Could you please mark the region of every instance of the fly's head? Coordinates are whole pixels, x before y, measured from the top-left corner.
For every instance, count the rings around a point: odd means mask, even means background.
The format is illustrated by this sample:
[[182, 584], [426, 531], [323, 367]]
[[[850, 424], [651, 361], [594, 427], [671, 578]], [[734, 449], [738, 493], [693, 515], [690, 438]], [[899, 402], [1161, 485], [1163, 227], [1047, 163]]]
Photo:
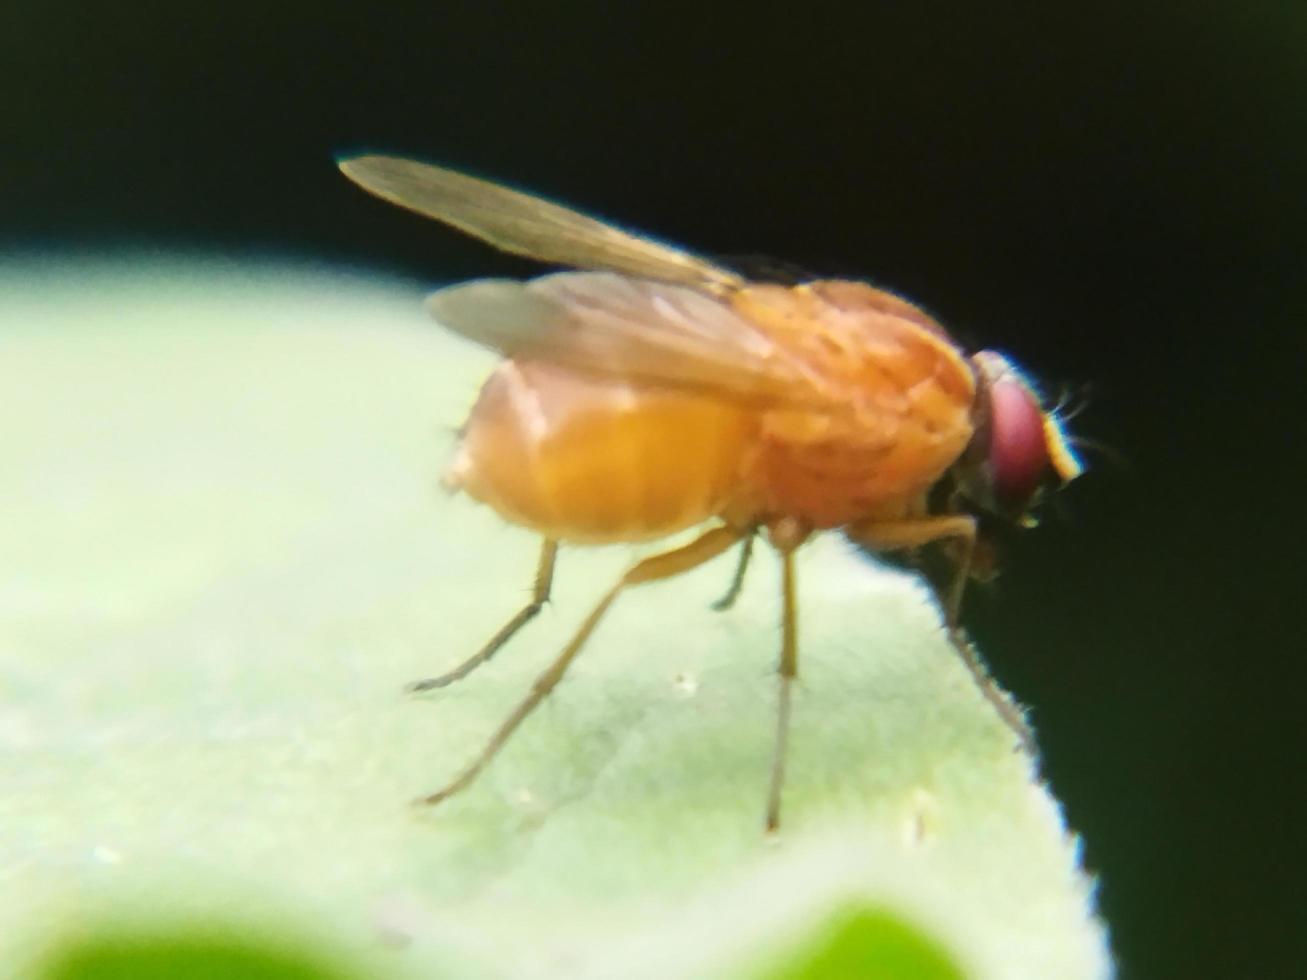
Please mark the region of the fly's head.
[[1036, 389], [1006, 357], [993, 351], [980, 351], [970, 358], [977, 378], [977, 393], [973, 411], [974, 434], [970, 443], [954, 468], [955, 491], [967, 503], [966, 509], [1019, 526], [1032, 526], [1035, 522], [1033, 512], [1045, 493], [1074, 479], [1083, 469], [1053, 408], [1045, 406]]

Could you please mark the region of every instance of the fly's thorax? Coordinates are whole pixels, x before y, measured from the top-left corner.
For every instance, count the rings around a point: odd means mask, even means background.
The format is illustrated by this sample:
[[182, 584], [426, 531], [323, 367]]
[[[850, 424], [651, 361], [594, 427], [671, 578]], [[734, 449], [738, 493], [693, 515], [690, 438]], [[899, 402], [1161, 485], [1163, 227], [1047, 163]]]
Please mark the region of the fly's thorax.
[[815, 528], [835, 527], [898, 509], [919, 498], [949, 469], [969, 442], [971, 431], [965, 411], [944, 424], [909, 413], [895, 417], [878, 411], [872, 425], [854, 412], [845, 417], [808, 413], [776, 411], [765, 414], [752, 476], [769, 513], [794, 515]]
[[794, 514], [816, 527], [838, 526], [919, 496], [953, 465], [971, 438], [975, 377], [967, 360], [941, 327], [923, 311], [897, 296], [859, 282], [821, 281], [797, 287], [749, 286], [732, 299], [734, 306], [780, 346], [810, 367], [830, 405], [822, 408], [778, 408], [764, 412], [760, 450], [753, 475], [773, 512]]

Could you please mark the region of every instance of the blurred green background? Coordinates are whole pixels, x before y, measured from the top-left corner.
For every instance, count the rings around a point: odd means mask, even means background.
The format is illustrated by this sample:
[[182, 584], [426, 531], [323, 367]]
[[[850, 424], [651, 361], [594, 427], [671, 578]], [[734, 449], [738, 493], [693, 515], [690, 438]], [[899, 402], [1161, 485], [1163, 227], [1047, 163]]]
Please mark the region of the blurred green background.
[[967, 341], [1010, 351], [1055, 391], [1089, 389], [1075, 431], [1109, 446], [1036, 531], [1012, 542], [1001, 581], [973, 596], [966, 616], [1003, 683], [1033, 708], [1048, 776], [1084, 846], [1125, 977], [1284, 976], [1299, 967], [1307, 919], [1300, 883], [1303, 644], [1298, 631], [1307, 252], [1307, 13], [1301, 3], [913, 4], [442, 3], [90, 4], [21, 0], [0, 7], [0, 77], [6, 109], [0, 167], [0, 247], [11, 253], [124, 246], [322, 259], [437, 280], [484, 274], [526, 274], [532, 268], [364, 197], [335, 173], [332, 154], [370, 148], [424, 157], [523, 186], [712, 254], [772, 254], [825, 274], [865, 276], [925, 303]]

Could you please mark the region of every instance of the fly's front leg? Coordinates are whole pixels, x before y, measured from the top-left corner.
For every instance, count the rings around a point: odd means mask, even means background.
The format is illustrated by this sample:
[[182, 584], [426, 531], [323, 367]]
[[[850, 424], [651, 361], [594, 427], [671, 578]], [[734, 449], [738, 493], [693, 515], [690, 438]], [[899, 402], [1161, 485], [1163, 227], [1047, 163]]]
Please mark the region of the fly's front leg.
[[977, 536], [977, 524], [974, 518], [966, 515], [942, 516], [914, 518], [891, 521], [865, 522], [849, 526], [845, 533], [852, 541], [873, 551], [882, 552], [910, 549], [941, 540], [954, 539], [961, 543], [961, 551], [945, 594], [940, 599], [949, 631], [958, 629], [961, 604], [969, 575]]
[[557, 553], [557, 541], [545, 539], [542, 546], [533, 585], [531, 601], [493, 635], [481, 649], [451, 670], [438, 676], [413, 682], [405, 688], [411, 692], [421, 692], [446, 686], [464, 677], [493, 657], [517, 631], [538, 614], [549, 599]]
[[995, 683], [959, 624], [961, 604], [969, 576], [977, 538], [977, 521], [968, 515], [941, 515], [890, 521], [866, 522], [849, 526], [845, 534], [853, 541], [874, 551], [891, 551], [917, 547], [936, 541], [955, 539], [960, 543], [961, 551], [953, 576], [941, 603], [951, 644], [971, 675], [978, 688], [1031, 756], [1037, 754], [1034, 738], [1022, 711]]

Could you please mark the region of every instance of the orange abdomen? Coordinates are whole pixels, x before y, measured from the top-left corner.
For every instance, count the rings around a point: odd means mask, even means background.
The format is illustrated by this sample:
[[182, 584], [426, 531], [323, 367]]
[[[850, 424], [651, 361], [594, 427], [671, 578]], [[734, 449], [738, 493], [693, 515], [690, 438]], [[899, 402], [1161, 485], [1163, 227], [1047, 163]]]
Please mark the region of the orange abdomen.
[[469, 417], [446, 480], [509, 519], [557, 540], [599, 543], [657, 538], [690, 527], [721, 513], [740, 489], [740, 476], [757, 427], [756, 413], [718, 399], [686, 392], [635, 387], [624, 381], [593, 378], [542, 363], [507, 360], [488, 378]]

